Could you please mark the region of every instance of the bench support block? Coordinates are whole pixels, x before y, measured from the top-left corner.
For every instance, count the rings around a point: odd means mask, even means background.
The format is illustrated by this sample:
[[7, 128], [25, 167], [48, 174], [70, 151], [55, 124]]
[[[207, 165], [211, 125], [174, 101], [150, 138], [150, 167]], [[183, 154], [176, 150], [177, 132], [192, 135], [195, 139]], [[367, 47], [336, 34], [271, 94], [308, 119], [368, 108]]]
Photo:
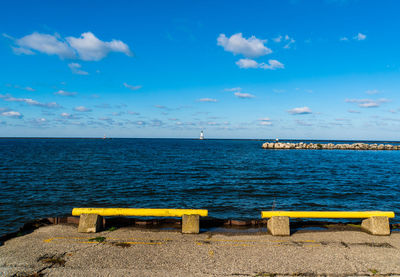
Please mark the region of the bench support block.
[[103, 220], [102, 216], [95, 214], [81, 214], [80, 217], [78, 228], [78, 232], [83, 233], [95, 233], [101, 230], [103, 226]]
[[283, 216], [273, 216], [268, 220], [267, 224], [267, 228], [270, 233], [274, 236], [290, 236], [290, 228], [289, 217]]
[[390, 228], [389, 221], [388, 217], [384, 216], [378, 216], [374, 217], [371, 217], [362, 221], [361, 227], [373, 235], [390, 235]]
[[183, 215], [182, 218], [182, 233], [187, 234], [198, 234], [200, 229], [199, 227], [200, 223], [200, 216], [198, 215]]

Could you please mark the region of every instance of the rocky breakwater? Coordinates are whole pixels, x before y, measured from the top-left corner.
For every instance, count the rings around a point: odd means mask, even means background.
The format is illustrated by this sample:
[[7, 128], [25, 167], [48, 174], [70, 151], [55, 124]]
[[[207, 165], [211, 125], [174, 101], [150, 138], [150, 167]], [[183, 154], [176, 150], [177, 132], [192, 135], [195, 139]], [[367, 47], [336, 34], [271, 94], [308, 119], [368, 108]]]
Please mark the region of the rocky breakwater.
[[372, 144], [362, 143], [344, 144], [322, 143], [305, 143], [301, 142], [297, 143], [273, 142], [265, 142], [262, 146], [262, 148], [267, 149], [317, 149], [324, 150], [322, 149], [331, 150], [400, 150], [400, 145], [382, 144]]

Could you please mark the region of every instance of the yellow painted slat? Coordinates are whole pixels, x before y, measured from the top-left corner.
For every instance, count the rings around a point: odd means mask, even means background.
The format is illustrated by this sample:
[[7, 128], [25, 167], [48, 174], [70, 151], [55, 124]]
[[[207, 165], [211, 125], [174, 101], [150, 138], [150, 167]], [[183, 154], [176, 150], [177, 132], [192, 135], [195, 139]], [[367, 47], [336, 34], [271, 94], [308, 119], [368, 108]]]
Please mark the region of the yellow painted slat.
[[128, 208], [75, 208], [71, 211], [73, 216], [78, 216], [82, 214], [97, 214], [103, 216], [140, 216], [147, 217], [145, 216], [166, 217], [181, 217], [186, 214], [187, 215], [191, 215], [208, 216], [208, 210], [190, 209], [150, 209]]
[[395, 216], [394, 212], [388, 211], [261, 211], [261, 218], [269, 218], [273, 216], [286, 216], [292, 218], [367, 218], [377, 216], [386, 216], [390, 218], [394, 218]]

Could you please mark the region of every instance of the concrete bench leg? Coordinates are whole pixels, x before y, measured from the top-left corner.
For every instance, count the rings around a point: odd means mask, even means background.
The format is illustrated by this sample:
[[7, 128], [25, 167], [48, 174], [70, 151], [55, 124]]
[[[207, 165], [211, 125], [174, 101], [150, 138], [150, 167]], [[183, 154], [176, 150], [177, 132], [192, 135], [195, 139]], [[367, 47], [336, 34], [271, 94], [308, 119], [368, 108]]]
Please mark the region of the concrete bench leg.
[[199, 232], [200, 219], [199, 221], [200, 216], [198, 215], [183, 215], [182, 218], [182, 233], [187, 234], [198, 234]]
[[389, 221], [388, 217], [384, 216], [377, 216], [375, 217], [371, 217], [362, 221], [361, 227], [366, 230], [373, 235], [390, 235], [390, 228]]
[[290, 236], [290, 228], [289, 217], [283, 216], [273, 216], [268, 220], [267, 224], [267, 228], [270, 233], [274, 236]]
[[102, 216], [95, 214], [81, 214], [80, 217], [78, 228], [78, 232], [85, 233], [95, 233], [101, 230], [103, 226], [103, 220]]

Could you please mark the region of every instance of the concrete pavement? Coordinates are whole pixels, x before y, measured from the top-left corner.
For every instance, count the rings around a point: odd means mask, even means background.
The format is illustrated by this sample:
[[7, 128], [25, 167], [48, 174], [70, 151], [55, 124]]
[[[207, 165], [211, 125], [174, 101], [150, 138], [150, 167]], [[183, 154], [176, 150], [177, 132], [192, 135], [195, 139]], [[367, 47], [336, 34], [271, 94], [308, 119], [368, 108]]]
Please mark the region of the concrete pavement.
[[207, 232], [196, 235], [182, 234], [177, 230], [163, 231], [141, 229], [126, 227], [111, 231], [105, 231], [94, 234], [77, 233], [77, 226], [61, 224], [42, 227], [29, 234], [8, 240], [0, 248], [0, 276], [295, 276], [400, 276], [400, 233], [395, 232], [390, 236], [373, 236], [360, 231], [307, 231], [297, 232], [289, 237], [275, 237], [262, 232], [251, 234], [219, 233]]

